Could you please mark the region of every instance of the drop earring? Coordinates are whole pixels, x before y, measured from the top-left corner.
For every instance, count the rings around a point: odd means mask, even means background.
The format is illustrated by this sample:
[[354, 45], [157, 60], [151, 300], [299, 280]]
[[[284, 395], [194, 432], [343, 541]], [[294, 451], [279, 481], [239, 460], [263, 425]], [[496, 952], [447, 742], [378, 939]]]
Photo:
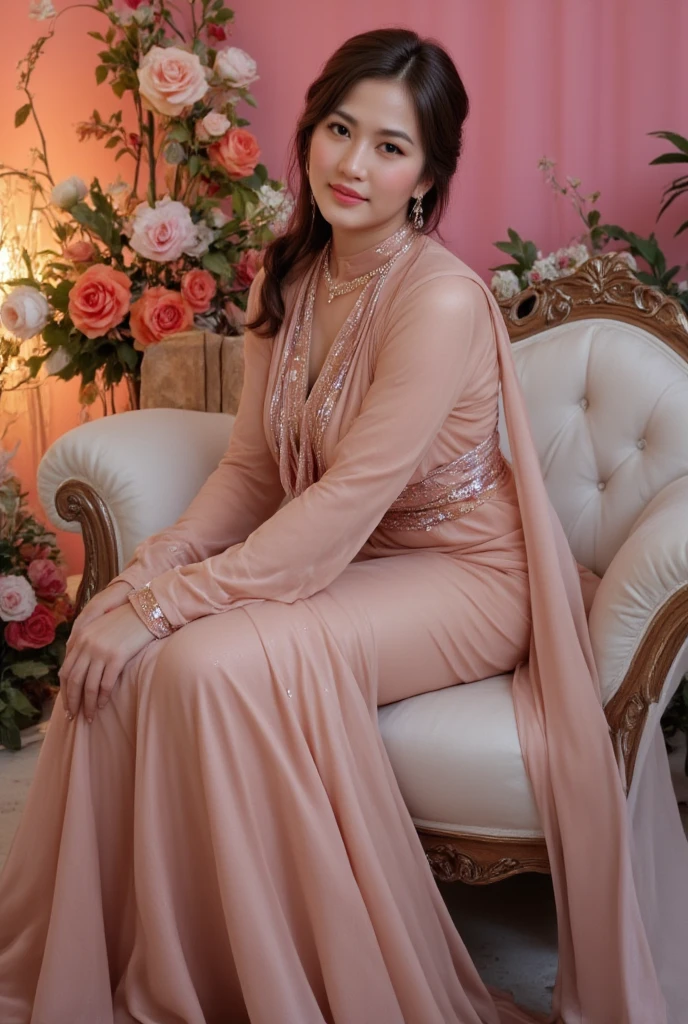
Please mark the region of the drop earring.
[[422, 204], [423, 196], [419, 194], [416, 198], [411, 214], [416, 231], [422, 229], [424, 222]]

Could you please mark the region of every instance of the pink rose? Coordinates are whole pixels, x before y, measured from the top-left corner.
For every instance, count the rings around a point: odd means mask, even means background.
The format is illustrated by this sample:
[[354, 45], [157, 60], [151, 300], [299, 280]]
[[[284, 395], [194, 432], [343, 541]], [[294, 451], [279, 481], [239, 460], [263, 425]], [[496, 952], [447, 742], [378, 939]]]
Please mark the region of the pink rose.
[[20, 622], [28, 618], [34, 610], [37, 604], [35, 592], [28, 580], [23, 576], [0, 576], [0, 619], [5, 622]]
[[39, 598], [53, 599], [66, 591], [66, 579], [64, 569], [51, 560], [40, 558], [32, 561], [29, 566], [27, 572], [30, 581], [33, 586]]
[[216, 143], [209, 148], [208, 154], [211, 161], [223, 168], [231, 179], [237, 180], [251, 175], [259, 161], [261, 152], [256, 139], [253, 134], [241, 128], [232, 128]]
[[133, 228], [130, 240], [131, 247], [144, 258], [158, 262], [173, 262], [179, 259], [185, 251], [193, 247], [197, 242], [197, 229], [192, 220], [189, 209], [183, 203], [169, 199], [157, 200], [154, 208], [143, 202], [134, 211]]
[[73, 262], [82, 264], [91, 263], [96, 256], [97, 251], [93, 243], [87, 240], [78, 240], [62, 247], [62, 254], [64, 258]]
[[12, 622], [5, 628], [5, 639], [8, 645], [16, 650], [39, 649], [47, 646], [55, 640], [56, 630], [55, 620], [49, 609], [40, 604], [35, 607], [33, 612], [26, 620], [19, 622]]
[[181, 114], [183, 110], [203, 98], [208, 90], [208, 84], [204, 68], [197, 55], [173, 46], [167, 47], [153, 46], [143, 58], [137, 72], [141, 94], [153, 110], [160, 114], [173, 117]]
[[138, 301], [132, 305], [130, 325], [132, 333], [139, 347], [144, 347], [161, 341], [164, 337], [187, 330], [193, 326], [193, 310], [181, 293], [160, 286], [147, 289]]
[[222, 136], [228, 131], [231, 126], [229, 119], [219, 111], [210, 111], [196, 126], [196, 132], [197, 138], [201, 141], [207, 141], [211, 138], [217, 138]]
[[125, 5], [129, 8], [133, 10], [137, 9], [144, 4], [148, 2], [148, 0], [124, 0]]
[[126, 274], [103, 264], [96, 264], [88, 269], [78, 278], [69, 295], [69, 314], [75, 326], [87, 337], [92, 339], [104, 336], [107, 332], [121, 323], [129, 310], [131, 287], [131, 283]]
[[263, 253], [254, 249], [250, 249], [243, 252], [235, 270], [234, 287], [242, 290], [249, 287], [263, 263]]
[[216, 283], [213, 277], [206, 269], [194, 269], [184, 274], [181, 283], [181, 291], [188, 304], [195, 313], [202, 313], [207, 311], [217, 291]]

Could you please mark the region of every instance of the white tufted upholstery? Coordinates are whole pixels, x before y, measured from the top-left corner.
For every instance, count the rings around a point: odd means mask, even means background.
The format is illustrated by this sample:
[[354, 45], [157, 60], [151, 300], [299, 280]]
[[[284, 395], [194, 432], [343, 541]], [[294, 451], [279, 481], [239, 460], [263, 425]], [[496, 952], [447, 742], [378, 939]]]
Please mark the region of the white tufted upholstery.
[[530, 414], [534, 436], [548, 490], [578, 561], [602, 576], [646, 504], [667, 484], [688, 473], [688, 363], [650, 333], [631, 325], [606, 319], [592, 319], [561, 325], [514, 344], [514, 358]]
[[234, 419], [231, 415], [167, 409], [149, 409], [95, 420], [73, 429], [55, 441], [40, 464], [37, 477], [38, 494], [51, 522], [63, 530], [80, 533], [80, 524], [62, 519], [55, 508], [55, 493], [64, 480], [75, 479], [90, 484], [108, 506], [115, 527], [120, 567], [127, 563], [141, 540], [175, 521], [185, 509], [219, 461], [226, 448]]
[[[616, 692], [655, 612], [674, 591], [688, 582], [688, 364], [651, 334], [639, 328], [607, 319], [590, 319], [559, 326], [513, 345], [515, 363], [523, 386], [548, 490], [579, 561], [603, 576], [590, 616], [591, 635], [605, 702]], [[521, 756], [511, 696], [511, 676], [507, 675], [424, 694], [379, 709], [380, 729], [402, 791], [416, 823], [449, 832], [516, 838], [542, 836], [538, 815]], [[110, 508], [116, 527], [122, 564], [142, 538], [176, 519], [218, 461], [226, 445], [233, 418], [224, 415], [172, 410], [148, 410], [95, 421], [68, 433], [51, 447], [39, 469], [39, 493], [52, 521], [66, 529], [79, 529], [60, 520], [54, 508], [54, 492], [64, 480], [75, 477], [92, 484]], [[688, 668], [688, 641], [673, 662], [660, 707]], [[508, 439], [501, 423], [503, 445], [508, 455]], [[651, 728], [657, 728], [658, 714], [650, 715]]]

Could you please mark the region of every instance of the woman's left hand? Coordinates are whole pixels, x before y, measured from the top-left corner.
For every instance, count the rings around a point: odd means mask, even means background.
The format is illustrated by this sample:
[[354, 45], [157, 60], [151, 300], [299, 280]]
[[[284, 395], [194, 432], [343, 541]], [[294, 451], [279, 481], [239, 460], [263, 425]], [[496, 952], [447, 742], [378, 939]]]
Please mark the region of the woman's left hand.
[[139, 618], [128, 602], [89, 622], [70, 647], [59, 674], [61, 691], [66, 715], [71, 720], [78, 712], [82, 697], [84, 714], [88, 722], [92, 722], [96, 709], [106, 705], [117, 679], [128, 662], [155, 638]]

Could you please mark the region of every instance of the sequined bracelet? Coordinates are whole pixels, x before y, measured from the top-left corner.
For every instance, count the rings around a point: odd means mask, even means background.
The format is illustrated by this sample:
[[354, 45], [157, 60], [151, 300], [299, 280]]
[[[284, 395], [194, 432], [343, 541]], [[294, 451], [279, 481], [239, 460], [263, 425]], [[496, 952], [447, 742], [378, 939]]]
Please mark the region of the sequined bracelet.
[[149, 585], [145, 585], [129, 594], [128, 599], [137, 613], [149, 630], [157, 638], [164, 638], [170, 635], [175, 629], [166, 618]]

